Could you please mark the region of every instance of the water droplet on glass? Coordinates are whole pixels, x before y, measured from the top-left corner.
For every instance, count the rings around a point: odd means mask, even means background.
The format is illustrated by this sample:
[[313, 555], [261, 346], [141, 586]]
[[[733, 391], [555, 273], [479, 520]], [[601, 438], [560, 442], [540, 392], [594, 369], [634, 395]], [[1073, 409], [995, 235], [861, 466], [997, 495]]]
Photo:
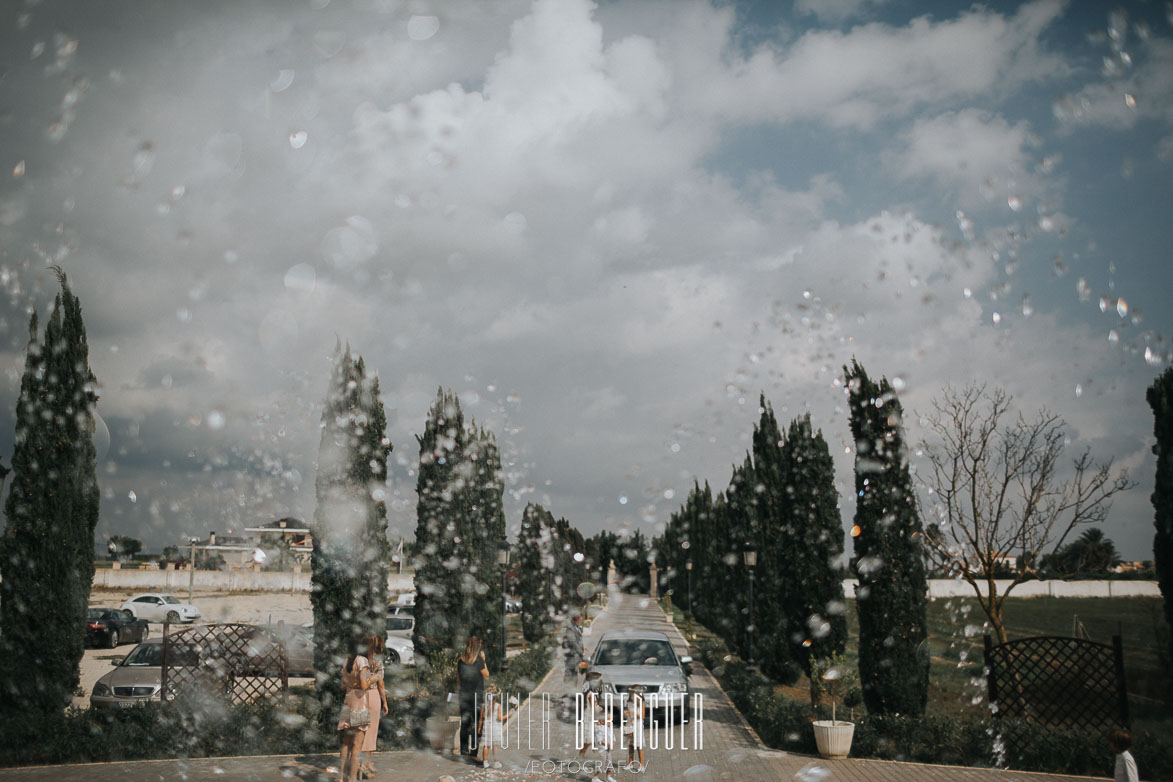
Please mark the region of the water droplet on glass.
[[997, 312], [993, 312], [991, 316], [994, 325], [999, 325], [1001, 320], [1001, 315]]
[[673, 499], [675, 495], [674, 489], [666, 489], [663, 493], [664, 499], [669, 500]]
[[1114, 329], [1109, 331], [1108, 338], [1108, 342], [1112, 345], [1118, 344], [1119, 340], [1119, 334]]
[[972, 299], [972, 291], [969, 287], [963, 288], [963, 294], [964, 298], [968, 299]]
[[1117, 299], [1116, 306], [1116, 310], [1119, 317], [1123, 318], [1127, 316], [1128, 312], [1128, 306], [1126, 302], [1123, 298], [1119, 298], [1121, 299]]
[[287, 89], [292, 85], [295, 75], [294, 69], [280, 69], [276, 78], [268, 86], [273, 93], [279, 93]]
[[620, 495], [618, 498], [618, 502], [622, 505], [623, 505], [627, 504], [628, 500], [628, 498], [624, 495]]
[[136, 178], [141, 178], [147, 175], [152, 169], [155, 158], [154, 148], [151, 142], [145, 141], [139, 146], [134, 155], [132, 162]]
[[284, 283], [287, 289], [300, 292], [308, 293], [314, 290], [316, 283], [316, 273], [313, 267], [307, 263], [301, 263], [290, 268], [286, 273], [284, 279]]
[[1076, 398], [1081, 398], [1083, 391], [1081, 384], [1076, 384], [1075, 389], [1075, 394]]
[[132, 490], [128, 492], [128, 498], [131, 503], [137, 503], [137, 494]]
[[206, 423], [209, 429], [215, 430], [219, 430], [223, 428], [225, 424], [225, 417], [223, 413], [218, 410], [211, 410], [206, 417]]
[[371, 259], [379, 249], [374, 226], [370, 221], [361, 216], [354, 215], [346, 219], [344, 225], [330, 230], [323, 240], [322, 249], [325, 259], [335, 266], [344, 270], [352, 268]]
[[1125, 93], [1124, 100], [1126, 107], [1132, 109], [1136, 109], [1136, 101], [1135, 96], [1129, 93]]
[[331, 58], [339, 53], [345, 44], [345, 37], [342, 33], [333, 31], [321, 31], [314, 34], [312, 38], [312, 43], [313, 47], [318, 54], [327, 59]]
[[1081, 302], [1086, 302], [1090, 300], [1091, 296], [1091, 289], [1086, 279], [1081, 277], [1077, 282], [1076, 289], [1078, 297]]
[[420, 15], [413, 15], [409, 20], [407, 24], [407, 31], [408, 35], [411, 40], [420, 41], [426, 40], [432, 37], [438, 32], [440, 24], [438, 17], [434, 16]]
[[521, 212], [512, 212], [504, 217], [503, 222], [507, 231], [515, 234], [519, 234], [525, 231], [527, 226], [527, 219]]
[[683, 772], [682, 776], [686, 778], [692, 778], [706, 775], [714, 769], [710, 766], [702, 764], [698, 764], [690, 767]]
[[186, 188], [182, 183], [173, 187], [170, 192], [170, 197], [172, 201], [177, 201], [183, 198], [186, 192]]
[[1022, 202], [1020, 198], [1016, 196], [1010, 196], [1007, 201], [1008, 207], [1013, 211], [1018, 212], [1022, 207]]
[[1033, 307], [1030, 295], [1028, 294], [1024, 294], [1020, 303], [1021, 310], [1024, 317], [1030, 317], [1033, 313]]
[[308, 134], [302, 130], [290, 132], [289, 139], [289, 145], [295, 150], [301, 149], [306, 143], [308, 139]]
[[24, 176], [26, 169], [26, 160], [21, 160], [14, 166], [13, 173], [13, 178], [20, 178]]
[[1038, 220], [1038, 225], [1039, 229], [1045, 232], [1050, 232], [1054, 230], [1055, 226], [1054, 220], [1049, 216], [1043, 215]]
[[803, 782], [821, 782], [829, 777], [831, 772], [825, 768], [816, 763], [810, 763], [803, 767], [795, 774], [795, 778]]

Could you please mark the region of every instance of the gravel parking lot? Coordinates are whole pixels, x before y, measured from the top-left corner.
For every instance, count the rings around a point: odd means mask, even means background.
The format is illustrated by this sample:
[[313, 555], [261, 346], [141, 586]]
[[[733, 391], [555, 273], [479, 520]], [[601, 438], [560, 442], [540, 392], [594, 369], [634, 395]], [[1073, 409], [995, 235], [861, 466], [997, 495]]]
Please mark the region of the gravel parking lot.
[[[204, 622], [238, 622], [260, 624], [283, 621], [289, 624], [300, 625], [312, 620], [312, 611], [308, 593], [201, 593], [197, 591], [192, 602], [200, 611]], [[135, 644], [124, 644], [115, 649], [86, 649], [80, 667], [82, 695], [73, 697], [73, 705], [80, 708], [89, 708], [89, 696], [95, 682], [110, 669], [113, 661], [120, 660], [134, 648]], [[122, 602], [140, 592], [95, 590], [91, 594], [89, 606], [121, 608]], [[156, 638], [162, 631], [162, 624], [152, 622], [149, 635]], [[172, 593], [183, 602], [187, 602], [187, 592]]]

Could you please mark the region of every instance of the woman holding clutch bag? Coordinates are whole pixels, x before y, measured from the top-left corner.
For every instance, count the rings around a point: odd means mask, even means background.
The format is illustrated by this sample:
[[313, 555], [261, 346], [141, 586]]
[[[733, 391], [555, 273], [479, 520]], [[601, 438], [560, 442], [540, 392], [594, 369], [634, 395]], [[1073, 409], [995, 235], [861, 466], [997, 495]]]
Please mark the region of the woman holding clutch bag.
[[370, 724], [366, 730], [361, 745], [361, 752], [365, 754], [366, 760], [360, 764], [361, 773], [368, 778], [373, 777], [377, 771], [370, 756], [377, 748], [377, 737], [381, 716], [389, 713], [384, 682], [384, 638], [372, 634], [367, 640], [367, 645], [371, 674], [371, 685], [367, 692], [367, 701], [370, 714]]
[[[367, 694], [371, 684], [371, 670], [369, 661], [359, 650], [366, 652], [367, 640], [352, 639], [350, 653], [342, 672], [341, 681], [345, 694], [338, 724], [342, 739], [340, 777], [358, 781], [360, 771], [359, 754], [366, 732], [371, 720]], [[347, 775], [348, 761], [350, 770]]]

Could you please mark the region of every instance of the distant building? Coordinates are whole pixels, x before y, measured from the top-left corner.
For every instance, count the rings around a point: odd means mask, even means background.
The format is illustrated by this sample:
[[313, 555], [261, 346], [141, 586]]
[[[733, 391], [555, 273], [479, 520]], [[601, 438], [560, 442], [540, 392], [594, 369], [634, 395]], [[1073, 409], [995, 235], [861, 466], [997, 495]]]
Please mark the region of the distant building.
[[[220, 556], [228, 566], [240, 566], [254, 562], [254, 554], [257, 548], [256, 542], [251, 538], [230, 535], [218, 536], [215, 531], [211, 531], [206, 539], [197, 540], [195, 544], [197, 551], [206, 556]], [[186, 547], [180, 546], [181, 551]]]
[[288, 552], [292, 563], [304, 564], [309, 561], [313, 547], [312, 534], [303, 521], [289, 516], [257, 527], [246, 528], [245, 532], [252, 533], [256, 539], [256, 546], [265, 551], [267, 557], [281, 556]]

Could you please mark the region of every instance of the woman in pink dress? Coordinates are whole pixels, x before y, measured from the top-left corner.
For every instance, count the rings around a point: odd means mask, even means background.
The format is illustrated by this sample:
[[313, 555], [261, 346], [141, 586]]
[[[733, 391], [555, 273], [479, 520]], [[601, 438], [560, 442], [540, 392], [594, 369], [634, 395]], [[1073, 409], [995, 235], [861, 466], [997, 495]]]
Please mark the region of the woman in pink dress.
[[364, 776], [371, 777], [377, 772], [370, 755], [376, 750], [380, 715], [385, 715], [389, 713], [384, 682], [384, 638], [373, 635], [368, 637], [367, 645], [370, 668], [370, 688], [367, 692], [368, 709], [371, 716], [370, 724], [365, 732], [360, 752], [366, 753], [366, 758], [360, 767]]
[[367, 658], [358, 651], [366, 642], [355, 639], [351, 644], [350, 653], [341, 675], [341, 685], [345, 694], [338, 724], [342, 740], [340, 777], [351, 780], [359, 779], [359, 752], [363, 744], [365, 733], [371, 721], [371, 714], [369, 710], [368, 689], [371, 684], [370, 665]]

